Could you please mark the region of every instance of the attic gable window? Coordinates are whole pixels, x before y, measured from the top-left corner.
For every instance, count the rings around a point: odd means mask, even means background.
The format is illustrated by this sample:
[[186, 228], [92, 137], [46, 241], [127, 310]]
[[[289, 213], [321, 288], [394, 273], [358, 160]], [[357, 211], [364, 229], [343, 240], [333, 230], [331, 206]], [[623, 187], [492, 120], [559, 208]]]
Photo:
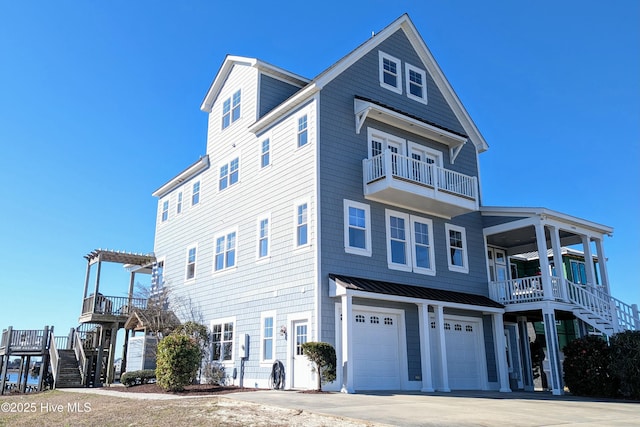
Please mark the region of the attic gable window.
[[241, 96], [241, 90], [237, 90], [231, 97], [226, 99], [223, 103], [222, 118], [222, 129], [227, 128], [230, 124], [234, 122], [240, 118]]
[[407, 96], [408, 98], [427, 104], [426, 72], [407, 63], [405, 66], [406, 90]]
[[385, 88], [400, 94], [402, 93], [402, 85], [401, 62], [400, 60], [379, 50], [379, 78], [381, 87]]

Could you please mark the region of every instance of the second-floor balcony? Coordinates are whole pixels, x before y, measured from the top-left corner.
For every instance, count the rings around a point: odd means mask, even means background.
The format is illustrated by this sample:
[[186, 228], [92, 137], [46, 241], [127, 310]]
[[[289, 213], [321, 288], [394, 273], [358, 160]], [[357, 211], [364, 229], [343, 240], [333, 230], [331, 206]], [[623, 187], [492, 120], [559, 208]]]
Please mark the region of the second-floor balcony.
[[439, 167], [434, 164], [421, 161], [395, 153], [388, 149], [374, 157], [363, 160], [363, 175], [364, 195], [368, 199], [426, 213], [450, 218], [479, 209], [477, 178]]

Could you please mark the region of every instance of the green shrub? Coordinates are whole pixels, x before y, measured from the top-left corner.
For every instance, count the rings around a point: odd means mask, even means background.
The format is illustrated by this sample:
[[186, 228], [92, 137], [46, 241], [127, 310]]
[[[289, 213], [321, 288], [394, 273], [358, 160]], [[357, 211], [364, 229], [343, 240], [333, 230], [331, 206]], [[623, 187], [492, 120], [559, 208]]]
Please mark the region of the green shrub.
[[323, 384], [335, 381], [336, 377], [336, 353], [334, 347], [327, 343], [321, 342], [307, 342], [302, 345], [303, 354], [314, 364], [313, 371], [317, 373], [317, 390], [321, 390], [322, 383]]
[[565, 358], [563, 365], [565, 384], [573, 395], [611, 397], [616, 396], [617, 382], [610, 372], [611, 358], [611, 352], [606, 341], [602, 337], [592, 336], [587, 336], [572, 341], [563, 349]]
[[158, 345], [157, 352], [156, 376], [157, 382], [163, 389], [173, 391], [179, 391], [184, 389], [184, 386], [190, 384], [196, 376], [201, 360], [201, 350], [197, 342], [194, 338], [181, 334], [172, 334], [162, 339]]
[[120, 382], [127, 387], [136, 385], [145, 384], [151, 381], [156, 379], [155, 370], [139, 370], [135, 371], [127, 371], [121, 375]]
[[626, 331], [613, 335], [610, 340], [611, 356], [611, 373], [618, 379], [619, 385], [619, 390], [623, 397], [640, 400], [640, 331]]

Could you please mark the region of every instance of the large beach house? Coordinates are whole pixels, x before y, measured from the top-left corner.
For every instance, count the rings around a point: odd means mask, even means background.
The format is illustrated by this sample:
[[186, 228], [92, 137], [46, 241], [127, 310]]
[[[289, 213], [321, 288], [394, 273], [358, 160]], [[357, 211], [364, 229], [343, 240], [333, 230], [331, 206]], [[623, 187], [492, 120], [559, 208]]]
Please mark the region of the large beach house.
[[[416, 390], [421, 391], [534, 389], [532, 341], [545, 350], [546, 385], [555, 395], [563, 392], [561, 344], [589, 332], [610, 335], [624, 329], [640, 329], [638, 309], [611, 297], [604, 248], [610, 227], [545, 208], [484, 206], [482, 200], [478, 157], [489, 147], [408, 16], [403, 15], [311, 80], [255, 58], [226, 56], [200, 107], [209, 116], [206, 153], [152, 193], [158, 200], [154, 254], [141, 255], [100, 251], [89, 253], [81, 322], [94, 325], [94, 344], [89, 354], [76, 349], [76, 358], [83, 358], [83, 384], [110, 382], [113, 375], [99, 373], [114, 360], [115, 334], [131, 318], [132, 308], [146, 306], [132, 296], [135, 273], [152, 273], [156, 287], [169, 287], [171, 297], [190, 301], [211, 330], [211, 361], [222, 363], [228, 376], [249, 386], [267, 387], [274, 363], [281, 362], [285, 371], [284, 388], [299, 389], [314, 387], [313, 374], [300, 346], [307, 341], [327, 341], [337, 349], [338, 379], [325, 388], [347, 392], [370, 390]], [[89, 269], [106, 261], [123, 263], [132, 272], [128, 297], [110, 297], [89, 286]], [[82, 340], [76, 332], [69, 342]]]

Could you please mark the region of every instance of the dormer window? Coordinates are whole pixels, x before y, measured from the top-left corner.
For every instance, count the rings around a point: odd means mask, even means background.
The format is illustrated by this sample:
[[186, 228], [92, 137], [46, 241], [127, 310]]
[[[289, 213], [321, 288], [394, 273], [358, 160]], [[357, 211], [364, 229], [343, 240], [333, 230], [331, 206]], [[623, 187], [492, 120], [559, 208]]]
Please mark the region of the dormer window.
[[222, 121], [222, 129], [227, 128], [230, 124], [234, 122], [240, 118], [241, 94], [241, 90], [239, 90], [234, 93], [232, 97], [228, 98], [223, 102]]
[[401, 62], [400, 60], [379, 50], [379, 78], [381, 87], [385, 88], [400, 94], [402, 93], [402, 85]]
[[406, 90], [407, 96], [408, 98], [427, 104], [426, 76], [426, 72], [407, 63], [405, 64], [406, 78]]

